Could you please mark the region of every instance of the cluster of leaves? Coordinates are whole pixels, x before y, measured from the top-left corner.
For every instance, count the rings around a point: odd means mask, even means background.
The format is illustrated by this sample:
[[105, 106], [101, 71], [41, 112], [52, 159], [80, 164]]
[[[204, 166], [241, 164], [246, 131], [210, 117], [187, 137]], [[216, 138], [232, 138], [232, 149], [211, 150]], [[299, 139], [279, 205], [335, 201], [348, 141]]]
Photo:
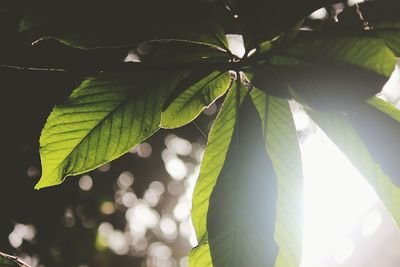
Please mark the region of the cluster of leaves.
[[[199, 178], [194, 192], [192, 218], [199, 244], [189, 255], [190, 267], [259, 266], [295, 267], [299, 265], [301, 253], [302, 207], [302, 170], [296, 132], [287, 99], [294, 98], [304, 106], [309, 114], [347, 156], [373, 186], [396, 221], [400, 223], [399, 197], [400, 171], [397, 163], [400, 156], [397, 150], [400, 115], [399, 111], [375, 97], [391, 74], [400, 54], [400, 6], [398, 0], [378, 0], [346, 8], [339, 16], [309, 24], [306, 18], [311, 12], [337, 2], [329, 0], [282, 1], [240, 0], [218, 1], [182, 0], [120, 1], [109, 3], [95, 1], [63, 2], [42, 0], [29, 4], [19, 24], [20, 34], [27, 34], [37, 41], [53, 38], [76, 49], [131, 47], [136, 49], [139, 63], [123, 63], [126, 67], [111, 71], [107, 69], [86, 79], [72, 93], [65, 103], [54, 108], [45, 125], [40, 140], [42, 175], [36, 189], [61, 184], [65, 177], [84, 173], [117, 158], [162, 128], [177, 128], [192, 122], [205, 108], [218, 99], [224, 97], [223, 104], [209, 134]], [[230, 53], [226, 33], [243, 35], [246, 52], [242, 59]]]

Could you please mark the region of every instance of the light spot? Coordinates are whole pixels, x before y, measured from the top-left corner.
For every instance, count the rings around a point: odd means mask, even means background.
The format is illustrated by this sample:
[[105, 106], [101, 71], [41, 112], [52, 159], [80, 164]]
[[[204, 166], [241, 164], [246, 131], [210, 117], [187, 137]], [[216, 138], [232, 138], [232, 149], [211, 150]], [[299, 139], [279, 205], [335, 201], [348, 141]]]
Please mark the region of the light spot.
[[34, 226], [21, 224], [17, 223], [19, 224], [15, 224], [13, 231], [8, 235], [9, 243], [15, 248], [17, 248], [21, 246], [24, 240], [28, 241], [32, 241], [36, 235], [36, 230]]
[[135, 207], [131, 208], [129, 208], [126, 212], [126, 217], [131, 226], [135, 224], [136, 223], [140, 224], [149, 228], [153, 228], [157, 226], [160, 220], [159, 215], [155, 210], [150, 208], [146, 203], [138, 203]]
[[348, 0], [348, 5], [350, 6], [355, 5], [366, 1], [364, 0]]
[[114, 203], [113, 203], [109, 201], [106, 201], [101, 204], [100, 209], [101, 213], [103, 213], [105, 215], [109, 215], [114, 213], [115, 212], [115, 208]]
[[97, 168], [98, 171], [103, 172], [108, 172], [111, 168], [111, 164], [109, 163], [107, 163]]
[[127, 207], [132, 207], [136, 204], [138, 200], [136, 195], [132, 192], [127, 192], [122, 195], [122, 204]]
[[39, 169], [35, 166], [30, 166], [27, 170], [27, 176], [31, 178], [36, 178], [38, 177], [40, 173]]
[[134, 181], [134, 177], [132, 173], [127, 171], [123, 171], [119, 176], [117, 180], [117, 184], [120, 188], [124, 189], [128, 188], [132, 185]]
[[317, 20], [322, 20], [328, 17], [328, 10], [327, 12], [326, 8], [321, 8], [315, 11], [312, 14], [311, 13], [309, 17], [312, 19], [316, 20], [319, 19]]
[[168, 160], [165, 165], [167, 171], [171, 176], [174, 180], [183, 180], [184, 178], [187, 174], [187, 168], [183, 161], [181, 159], [177, 158], [173, 158], [169, 160]]
[[75, 222], [75, 217], [73, 211], [71, 207], [68, 207], [64, 213], [63, 222], [66, 227], [70, 227], [74, 226]]
[[293, 117], [295, 122], [295, 126], [297, 131], [302, 131], [306, 129], [310, 126], [310, 119], [308, 115], [303, 111], [298, 111], [293, 113]]
[[203, 110], [203, 113], [208, 116], [211, 116], [215, 114], [217, 110], [217, 105], [214, 103], [212, 103], [212, 104], [207, 107], [207, 108]]
[[168, 217], [163, 217], [160, 222], [160, 228], [162, 232], [166, 238], [171, 239], [175, 238], [177, 235], [177, 227], [176, 222], [172, 219]]
[[178, 137], [175, 135], [169, 135], [165, 138], [165, 142], [168, 149], [169, 149], [176, 154], [185, 156], [190, 155], [190, 154], [192, 150], [192, 146], [190, 142], [185, 139]]
[[150, 144], [145, 142], [143, 143], [142, 143], [138, 146], [137, 151], [138, 156], [142, 158], [147, 158], [151, 156], [152, 152], [152, 148]]
[[191, 207], [189, 202], [185, 197], [181, 197], [178, 202], [173, 211], [173, 214], [175, 218], [179, 221], [181, 221], [189, 217], [190, 215]]
[[92, 178], [88, 175], [85, 175], [81, 177], [79, 181], [79, 186], [81, 189], [81, 190], [85, 191], [89, 191], [92, 187], [93, 186], [93, 182]]
[[123, 232], [116, 230], [117, 231], [113, 231], [108, 237], [108, 244], [111, 250], [115, 252], [116, 254], [121, 255], [127, 254], [129, 250], [129, 246], [126, 238]]
[[245, 49], [244, 45], [243, 36], [242, 35], [234, 34], [227, 34], [226, 36], [228, 43], [229, 49], [231, 52], [231, 53], [240, 58], [242, 58], [245, 54]]
[[173, 180], [174, 181], [169, 182], [168, 186], [167, 187], [169, 193], [174, 196], [180, 195], [183, 192], [184, 188], [181, 182]]
[[149, 188], [155, 191], [158, 195], [162, 195], [165, 191], [165, 187], [161, 182], [157, 181], [153, 181], [149, 186]]
[[158, 204], [160, 199], [160, 195], [156, 193], [158, 192], [150, 188], [146, 190], [144, 194], [143, 199], [148, 203], [150, 207], [154, 207]]

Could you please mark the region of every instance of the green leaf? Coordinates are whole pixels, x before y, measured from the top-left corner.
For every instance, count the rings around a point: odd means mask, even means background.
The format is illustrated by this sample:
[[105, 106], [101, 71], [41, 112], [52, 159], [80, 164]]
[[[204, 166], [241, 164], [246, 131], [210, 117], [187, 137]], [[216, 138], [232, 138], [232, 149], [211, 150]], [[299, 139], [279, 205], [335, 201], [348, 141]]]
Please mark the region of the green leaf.
[[329, 110], [339, 110], [351, 107], [355, 103], [361, 103], [380, 91], [388, 78], [392, 73], [396, 64], [396, 57], [383, 41], [374, 37], [331, 33], [323, 34], [316, 32], [300, 34], [293, 44], [284, 49], [275, 51], [277, 53], [271, 57], [271, 62], [274, 66], [257, 69], [253, 82], [256, 87], [270, 94], [287, 97], [291, 88], [313, 108]]
[[[390, 178], [384, 172], [376, 161], [363, 140], [359, 135], [361, 133], [351, 124], [355, 121], [350, 120], [346, 115], [333, 113], [312, 111], [308, 110], [308, 112], [312, 118], [340, 149], [367, 180], [375, 190], [391, 214], [398, 225], [400, 225], [400, 209], [398, 208], [400, 204], [400, 188], [394, 184]], [[374, 124], [370, 124], [369, 131], [374, 131], [378, 128], [375, 128]], [[388, 142], [388, 146], [395, 144], [390, 140], [385, 140]], [[377, 122], [376, 119], [370, 122]], [[365, 116], [369, 116], [369, 114], [365, 114]], [[381, 130], [385, 131], [385, 127]]]
[[192, 202], [192, 220], [196, 233], [197, 238], [199, 241], [199, 245], [193, 249], [189, 256], [189, 262], [191, 267], [204, 267], [211, 266], [211, 258], [208, 243], [208, 235], [206, 226], [207, 220], [207, 215], [211, 193], [216, 183], [218, 177], [222, 169], [228, 149], [233, 133], [236, 122], [236, 115], [238, 92], [240, 92], [240, 97], [242, 101], [246, 94], [247, 90], [241, 86], [238, 90], [236, 82], [229, 91], [220, 110], [208, 136], [208, 142], [204, 154], [200, 170], [200, 174], [194, 190]]
[[262, 128], [260, 118], [254, 105], [249, 96], [244, 99], [243, 104], [240, 108], [236, 125], [224, 164], [210, 198], [207, 219], [208, 238], [214, 267], [224, 267], [245, 266], [254, 267], [274, 265], [278, 251], [274, 239], [276, 215], [277, 193], [277, 183], [271, 160], [266, 152]]
[[[386, 0], [384, 1], [368, 1], [344, 10], [344, 12], [340, 13], [338, 17], [338, 25], [342, 27], [344, 31], [351, 29], [352, 31], [364, 29], [369, 33], [382, 38], [398, 57], [400, 54], [400, 18], [397, 11], [400, 10], [400, 2], [396, 0]], [[361, 13], [362, 19], [359, 17]]]
[[258, 89], [253, 88], [251, 95], [258, 111], [260, 115], [263, 126], [267, 152], [272, 161], [273, 167], [277, 176], [278, 184], [277, 217], [275, 233], [275, 239], [279, 247], [279, 253], [274, 267], [299, 267], [302, 253], [303, 210], [303, 175], [300, 150], [297, 137], [297, 133], [290, 108], [287, 100], [267, 95]]
[[295, 91], [294, 97], [298, 96], [311, 107], [320, 110], [342, 111], [353, 108], [356, 104], [363, 103], [368, 99], [378, 93], [387, 82], [387, 78], [374, 72], [363, 69], [359, 67], [348, 64], [334, 64], [336, 63], [324, 64], [320, 63], [316, 67], [315, 65], [307, 66], [292, 66], [276, 67], [272, 70], [267, 70], [269, 75], [256, 76], [255, 85], [259, 86], [271, 94], [286, 97], [290, 94], [290, 88]]
[[377, 97], [373, 97], [367, 101], [372, 106], [385, 113], [394, 119], [400, 122], [400, 110], [391, 104]]
[[223, 72], [215, 71], [204, 77], [177, 96], [162, 113], [161, 122], [161, 127], [166, 128], [176, 128], [189, 123], [195, 119], [201, 112], [205, 108], [211, 104], [217, 99], [223, 95], [229, 87], [231, 83], [231, 78], [229, 72]]
[[[138, 48], [140, 56], [140, 60], [144, 62], [167, 62], [171, 64], [177, 62], [191, 62], [195, 61], [204, 63], [217, 63], [228, 62], [230, 59], [230, 55], [226, 51], [220, 50], [210, 46], [193, 43], [184, 42], [180, 41], [171, 41], [167, 42], [155, 42], [147, 43], [142, 45]], [[140, 51], [144, 48], [145, 52], [140, 54]]]
[[210, 251], [210, 246], [209, 248], [208, 240], [203, 241], [205, 242], [200, 242], [197, 246], [190, 251], [189, 256], [189, 267], [213, 267]]
[[75, 2], [71, 1], [62, 1], [40, 0], [33, 3], [27, 3], [27, 14], [20, 24], [20, 31], [29, 33], [38, 39], [50, 37], [55, 38], [67, 45], [74, 47], [88, 49], [100, 47], [110, 47], [133, 46], [143, 42], [180, 40], [184, 42], [205, 44], [220, 49], [227, 49], [227, 44], [224, 32], [220, 25], [218, 18], [223, 16], [227, 10], [219, 7], [214, 4], [201, 1], [191, 1], [179, 0], [163, 1], [157, 0], [102, 2], [91, 0]]
[[93, 169], [120, 156], [139, 143], [150, 136], [159, 129], [162, 106], [168, 94], [177, 84], [184, 74], [164, 73], [134, 75], [130, 74], [103, 74], [98, 77], [85, 80], [71, 95], [65, 104], [55, 107], [48, 119], [42, 132], [40, 140], [40, 152], [42, 164], [42, 176], [35, 188], [41, 188], [60, 184], [66, 176], [77, 175]]
[[283, 55], [290, 56], [302, 60], [306, 63], [313, 64], [320, 62], [344, 63], [354, 65], [377, 73], [384, 76], [389, 77], [392, 73], [396, 63], [396, 57], [390, 49], [386, 45], [384, 41], [380, 39], [366, 35], [362, 36], [363, 35], [338, 34], [334, 32], [327, 32], [323, 34], [318, 32], [303, 32], [297, 39], [293, 41], [293, 45], [284, 50]]
[[367, 103], [358, 106], [353, 112], [347, 112], [347, 117], [357, 132], [360, 138], [364, 143], [375, 162], [380, 165], [381, 168], [384, 173], [389, 176], [396, 185], [400, 186], [400, 168], [399, 164], [400, 158], [400, 125], [399, 121], [400, 115], [400, 111], [391, 106], [390, 108], [390, 104], [381, 103], [385, 101], [375, 98], [374, 98]]

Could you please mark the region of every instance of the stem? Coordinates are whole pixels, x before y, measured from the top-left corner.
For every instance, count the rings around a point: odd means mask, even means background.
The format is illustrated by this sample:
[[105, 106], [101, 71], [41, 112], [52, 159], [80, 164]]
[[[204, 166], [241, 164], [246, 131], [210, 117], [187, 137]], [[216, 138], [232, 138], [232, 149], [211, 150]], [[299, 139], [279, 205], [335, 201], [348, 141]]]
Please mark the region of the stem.
[[163, 71], [161, 70], [169, 71], [173, 70], [180, 71], [211, 70], [209, 69], [226, 70], [240, 70], [242, 63], [240, 62], [191, 62], [189, 63], [183, 62], [122, 62], [121, 63], [111, 64], [90, 64], [84, 63], [77, 65], [72, 65], [42, 66], [34, 64], [30, 65], [17, 66], [12, 64], [8, 64], [0, 65], [0, 70], [38, 71], [53, 72], [76, 72], [87, 75], [92, 75], [104, 72], [128, 72]]
[[0, 252], [0, 257], [2, 257], [8, 260], [16, 263], [17, 264], [21, 267], [30, 267], [30, 265], [29, 265], [20, 259], [15, 256], [9, 255], [2, 252]]

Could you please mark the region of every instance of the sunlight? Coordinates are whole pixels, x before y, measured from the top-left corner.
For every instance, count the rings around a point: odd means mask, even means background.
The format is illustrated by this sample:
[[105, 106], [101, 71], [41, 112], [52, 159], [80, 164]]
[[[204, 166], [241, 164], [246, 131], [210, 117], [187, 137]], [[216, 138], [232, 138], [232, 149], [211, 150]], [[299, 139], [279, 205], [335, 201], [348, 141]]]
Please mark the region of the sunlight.
[[[326, 257], [333, 257], [335, 264], [342, 264], [351, 256], [354, 249], [354, 242], [351, 238], [351, 230], [379, 199], [372, 188], [355, 168], [350, 163], [345, 156], [319, 128], [315, 127], [315, 130], [308, 134], [301, 143], [301, 148], [303, 160], [305, 208], [304, 221], [304, 241], [303, 258], [301, 267], [320, 267]], [[366, 223], [366, 234], [375, 231], [379, 226], [378, 215], [374, 214]], [[293, 116], [300, 128], [304, 128], [305, 114]]]

